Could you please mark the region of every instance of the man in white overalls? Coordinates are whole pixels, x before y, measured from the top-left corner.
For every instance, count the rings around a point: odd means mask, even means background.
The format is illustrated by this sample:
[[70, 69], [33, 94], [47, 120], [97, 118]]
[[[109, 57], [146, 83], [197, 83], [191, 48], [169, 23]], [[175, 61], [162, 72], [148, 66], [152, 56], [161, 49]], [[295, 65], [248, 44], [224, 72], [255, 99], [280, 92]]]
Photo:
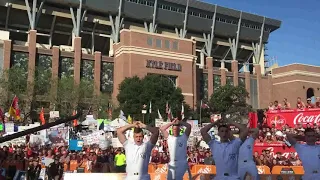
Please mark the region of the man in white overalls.
[[[159, 128], [147, 126], [139, 121], [137, 121], [132, 124], [129, 124], [125, 126], [121, 127], [117, 130], [117, 135], [120, 142], [123, 146], [125, 150], [126, 160], [126, 171], [127, 175], [126, 180], [150, 180], [150, 176], [148, 173], [148, 168], [151, 152], [153, 148], [157, 142], [159, 134]], [[145, 129], [152, 133], [150, 140], [147, 142], [143, 142], [144, 136], [142, 129]], [[133, 133], [133, 141], [127, 139], [125, 135], [125, 131], [134, 128]]]
[[[304, 176], [301, 178], [304, 180], [313, 180], [320, 179], [320, 146], [315, 144], [318, 139], [320, 135], [316, 133], [314, 129], [310, 128], [306, 128], [304, 133], [304, 137], [299, 136], [292, 134], [286, 133], [286, 137], [289, 142], [295, 149], [298, 154], [299, 158], [301, 159], [304, 170]], [[297, 142], [297, 139], [306, 141], [306, 144], [302, 144]]]
[[[213, 159], [216, 165], [216, 175], [215, 180], [240, 180], [238, 173], [238, 163], [239, 151], [240, 147], [247, 137], [248, 131], [247, 127], [233, 122], [229, 122], [222, 124], [224, 120], [220, 119], [208, 125], [201, 129], [201, 134], [204, 141], [208, 144], [213, 155]], [[211, 138], [208, 132], [213, 126], [218, 126], [218, 136], [220, 137], [220, 141], [215, 140]], [[233, 125], [240, 130], [239, 138], [235, 138], [232, 133], [230, 129], [229, 125]]]
[[241, 180], [244, 180], [247, 173], [251, 175], [252, 179], [253, 180], [260, 180], [260, 176], [259, 176], [256, 164], [253, 159], [253, 152], [254, 142], [258, 135], [258, 129], [256, 128], [254, 129], [250, 129], [250, 134], [248, 137], [241, 146], [239, 151], [238, 168], [238, 173], [240, 177]]
[[[187, 143], [189, 136], [191, 132], [191, 126], [189, 123], [175, 119], [175, 120], [161, 127], [160, 130], [165, 138], [167, 138], [169, 153], [170, 157], [170, 161], [168, 164], [168, 169], [167, 180], [182, 180], [184, 175], [188, 168], [187, 155]], [[170, 127], [172, 127], [172, 134], [169, 134], [167, 130]], [[184, 133], [181, 133], [181, 126], [185, 127]]]

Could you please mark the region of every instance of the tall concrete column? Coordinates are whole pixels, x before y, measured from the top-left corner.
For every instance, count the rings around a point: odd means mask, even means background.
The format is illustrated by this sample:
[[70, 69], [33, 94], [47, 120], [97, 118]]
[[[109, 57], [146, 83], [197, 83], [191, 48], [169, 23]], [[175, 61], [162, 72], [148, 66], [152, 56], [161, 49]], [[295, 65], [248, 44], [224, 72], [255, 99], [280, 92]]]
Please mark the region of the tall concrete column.
[[[28, 66], [28, 75], [27, 79], [28, 85], [27, 83], [28, 93], [32, 93], [33, 93], [34, 87], [33, 83], [34, 81], [35, 69], [37, 53], [36, 43], [37, 37], [37, 31], [35, 30], [31, 30], [29, 31], [28, 40], [28, 49], [29, 53]], [[29, 95], [29, 97], [31, 97], [30, 94]]]
[[211, 57], [206, 57], [206, 62], [208, 73], [208, 98], [210, 98], [213, 93], [214, 89], [214, 86], [213, 81], [214, 83], [213, 76], [213, 58]]
[[251, 104], [250, 102], [250, 98], [251, 94], [250, 89], [251, 84], [250, 81], [250, 71], [249, 71], [247, 66], [245, 63], [244, 67], [245, 65], [244, 69], [245, 79], [245, 86], [246, 90], [249, 94], [249, 97], [247, 99], [247, 103], [250, 104]]
[[238, 61], [237, 60], [233, 60], [231, 66], [231, 67], [233, 74], [233, 82], [234, 86], [238, 86], [238, 71], [239, 73], [238, 66]]
[[3, 70], [6, 70], [10, 68], [11, 57], [12, 49], [12, 41], [10, 40], [4, 40], [4, 48], [3, 46], [4, 52], [4, 57]]
[[95, 67], [94, 76], [94, 85], [95, 95], [100, 95], [100, 91], [101, 75], [101, 61], [102, 59], [101, 52], [95, 52], [94, 56], [95, 60], [94, 69]]
[[254, 67], [256, 73], [257, 81], [257, 90], [258, 96], [257, 94], [258, 102], [258, 109], [260, 109], [261, 104], [260, 99], [263, 98], [259, 96], [261, 95], [260, 90], [262, 89], [261, 84], [261, 66], [259, 64], [255, 64]]
[[193, 101], [192, 108], [194, 111], [197, 107], [196, 106], [198, 98], [197, 89], [198, 89], [197, 86], [197, 69], [196, 60], [194, 60], [193, 63], [193, 84], [192, 82], [193, 86]]
[[81, 64], [82, 54], [81, 41], [81, 37], [75, 37], [74, 40], [74, 80], [76, 84], [79, 84], [80, 82], [80, 76]]
[[[58, 86], [59, 72], [59, 68], [60, 54], [60, 50], [58, 46], [53, 46], [52, 49], [52, 77], [51, 90], [52, 96], [55, 100], [56, 99]], [[52, 103], [50, 105], [50, 110], [54, 110], [55, 109], [55, 105], [56, 104]]]
[[226, 84], [226, 77], [227, 79], [226, 74], [227, 69], [225, 67], [225, 63], [222, 59], [221, 64], [220, 70], [221, 80], [221, 86], [225, 86]]

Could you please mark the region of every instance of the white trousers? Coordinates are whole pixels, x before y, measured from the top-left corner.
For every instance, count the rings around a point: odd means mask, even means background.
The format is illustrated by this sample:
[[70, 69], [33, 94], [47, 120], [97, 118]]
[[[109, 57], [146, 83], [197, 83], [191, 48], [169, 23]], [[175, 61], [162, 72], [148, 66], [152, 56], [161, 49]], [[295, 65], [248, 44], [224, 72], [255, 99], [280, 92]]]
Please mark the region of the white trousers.
[[240, 180], [239, 176], [217, 176], [213, 178], [215, 179], [213, 180]]
[[239, 162], [238, 167], [238, 173], [240, 177], [241, 180], [244, 180], [245, 178], [246, 173], [249, 173], [251, 176], [253, 180], [260, 180], [260, 176], [259, 176], [257, 168], [255, 163], [253, 162], [255, 161], [248, 161], [246, 162]]
[[150, 180], [151, 179], [149, 174], [144, 174], [146, 175], [127, 175], [125, 179], [126, 180]]
[[188, 167], [188, 163], [186, 161], [182, 161], [178, 162], [179, 161], [172, 163], [168, 163], [168, 167], [167, 180], [182, 180], [184, 175], [186, 172]]

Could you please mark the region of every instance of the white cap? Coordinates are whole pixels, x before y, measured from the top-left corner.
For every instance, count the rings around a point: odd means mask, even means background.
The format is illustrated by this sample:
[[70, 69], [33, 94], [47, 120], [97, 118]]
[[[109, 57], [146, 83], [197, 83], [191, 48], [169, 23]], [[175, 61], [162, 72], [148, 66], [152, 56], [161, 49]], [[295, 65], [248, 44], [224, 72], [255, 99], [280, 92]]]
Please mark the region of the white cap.
[[268, 136], [271, 136], [271, 133], [269, 132], [268, 131], [266, 135]]
[[280, 131], [278, 131], [274, 134], [278, 136], [283, 136], [284, 134]]

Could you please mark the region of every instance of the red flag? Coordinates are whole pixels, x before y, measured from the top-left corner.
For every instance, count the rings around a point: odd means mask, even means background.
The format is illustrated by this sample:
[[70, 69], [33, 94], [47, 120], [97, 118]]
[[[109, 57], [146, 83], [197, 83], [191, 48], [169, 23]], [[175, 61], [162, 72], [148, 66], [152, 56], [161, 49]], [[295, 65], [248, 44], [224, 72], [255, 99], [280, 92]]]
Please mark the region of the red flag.
[[39, 118], [41, 122], [42, 126], [43, 125], [47, 122], [46, 121], [44, 117], [44, 111], [43, 107], [42, 107]]
[[201, 108], [205, 109], [209, 109], [210, 107], [207, 105], [209, 104], [203, 103], [202, 99], [201, 102], [201, 106], [200, 104]]
[[[73, 125], [74, 127], [78, 126], [78, 120], [76, 119], [73, 120]], [[78, 113], [76, 112], [78, 111], [74, 110], [72, 115], [74, 116]]]
[[0, 117], [4, 125], [5, 122], [4, 119], [4, 114], [1, 108], [0, 109]]
[[12, 103], [9, 110], [9, 115], [13, 117], [15, 120], [19, 120], [21, 119], [20, 116], [20, 111], [18, 102], [19, 100], [17, 96], [16, 95], [13, 99]]

